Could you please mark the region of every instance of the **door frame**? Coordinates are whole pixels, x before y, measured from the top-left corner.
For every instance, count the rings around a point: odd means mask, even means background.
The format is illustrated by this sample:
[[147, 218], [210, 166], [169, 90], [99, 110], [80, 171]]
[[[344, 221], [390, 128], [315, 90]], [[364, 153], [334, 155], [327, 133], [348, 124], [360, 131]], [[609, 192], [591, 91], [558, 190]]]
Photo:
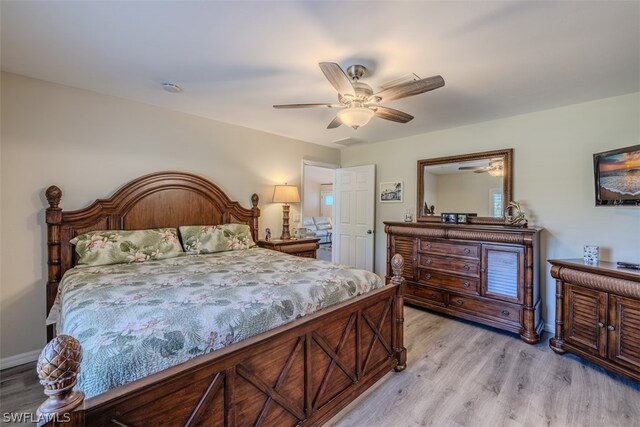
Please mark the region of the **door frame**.
[[[334, 170], [332, 181], [332, 183], [335, 189], [335, 170], [341, 167], [339, 164], [327, 163], [313, 160], [303, 157], [301, 164], [301, 172], [300, 193], [301, 201], [298, 221], [301, 227], [302, 226], [304, 214], [304, 201], [305, 166], [312, 166], [330, 169]], [[335, 227], [335, 201], [332, 207], [332, 219]], [[332, 257], [331, 261], [335, 263], [335, 251], [332, 250]]]
[[[332, 181], [332, 183], [335, 187], [335, 169], [340, 168], [340, 165], [336, 164], [321, 162], [309, 159], [303, 158], [301, 164], [301, 183], [300, 187], [301, 189], [300, 193], [301, 200], [299, 216], [298, 220], [301, 225], [304, 215], [304, 194], [305, 172], [305, 166], [312, 166], [330, 169], [334, 170], [334, 175]], [[335, 208], [336, 207], [332, 208], [333, 218], [335, 218]]]

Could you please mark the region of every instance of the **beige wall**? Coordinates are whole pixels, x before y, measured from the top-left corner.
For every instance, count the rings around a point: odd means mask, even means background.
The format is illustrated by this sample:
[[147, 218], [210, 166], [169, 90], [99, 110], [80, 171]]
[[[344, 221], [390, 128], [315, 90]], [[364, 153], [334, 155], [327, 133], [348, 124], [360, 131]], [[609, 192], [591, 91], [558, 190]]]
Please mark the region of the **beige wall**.
[[305, 217], [320, 216], [320, 200], [321, 184], [312, 180], [305, 178], [304, 187], [304, 201], [303, 206], [304, 212], [303, 216]]
[[445, 212], [476, 213], [480, 216], [493, 216], [491, 205], [490, 189], [495, 188], [502, 190], [503, 184], [502, 177], [495, 177], [485, 173], [478, 174], [471, 172], [463, 173], [441, 174], [430, 174], [432, 180], [435, 176], [436, 184], [435, 194], [438, 196], [434, 199], [436, 215]]
[[[1, 84], [1, 190], [2, 196], [0, 311], [0, 357], [5, 358], [41, 348], [45, 342], [45, 288], [46, 274], [44, 212], [45, 204], [43, 189], [53, 183], [64, 191], [62, 203], [64, 209], [82, 208], [95, 198], [109, 195], [121, 185], [143, 174], [164, 170], [179, 170], [197, 173], [218, 183], [227, 194], [249, 207], [251, 192], [260, 194], [262, 213], [259, 236], [268, 225], [278, 236], [281, 231], [282, 206], [269, 203], [274, 184], [285, 182], [300, 184], [301, 161], [303, 157], [326, 163], [339, 164], [339, 150], [298, 141], [151, 106], [10, 74], [2, 73]], [[297, 206], [292, 206], [293, 218], [297, 213]]]
[[532, 223], [544, 227], [541, 249], [541, 280], [543, 288], [543, 315], [548, 326], [554, 321], [555, 298], [553, 285], [546, 259], [581, 257], [583, 244], [596, 244], [601, 246], [601, 258], [605, 260], [626, 260], [640, 262], [640, 207], [595, 207], [592, 153], [638, 144], [640, 140], [640, 93], [621, 96], [430, 133], [374, 144], [349, 147], [342, 150], [341, 161], [343, 166], [377, 163], [377, 182], [404, 180], [407, 198], [404, 203], [378, 203], [376, 211], [376, 272], [384, 273], [386, 240], [382, 224], [384, 220], [402, 220], [405, 209], [415, 207], [415, 199], [409, 195], [416, 194], [416, 160], [514, 147], [514, 199], [523, 202]]

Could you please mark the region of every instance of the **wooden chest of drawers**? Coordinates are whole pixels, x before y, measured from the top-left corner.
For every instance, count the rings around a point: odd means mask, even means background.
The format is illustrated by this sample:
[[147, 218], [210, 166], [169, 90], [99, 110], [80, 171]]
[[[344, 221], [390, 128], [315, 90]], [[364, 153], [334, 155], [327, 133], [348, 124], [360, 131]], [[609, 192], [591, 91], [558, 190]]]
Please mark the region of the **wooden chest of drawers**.
[[[516, 228], [499, 226], [453, 225], [426, 223], [384, 222], [388, 240], [388, 263], [393, 254], [400, 253], [405, 261], [403, 276], [407, 281], [405, 302], [411, 304], [518, 333], [524, 341], [533, 344], [539, 342], [543, 324], [540, 314], [540, 298], [538, 280], [538, 228]], [[388, 265], [387, 276], [392, 271]]]
[[551, 274], [556, 280], [556, 322], [555, 335], [550, 341], [550, 347], [556, 352], [561, 354], [568, 352], [576, 354], [592, 362], [640, 383], [640, 271], [619, 268], [613, 263], [602, 262], [594, 266], [585, 265], [582, 259], [571, 260], [550, 260], [552, 267]]

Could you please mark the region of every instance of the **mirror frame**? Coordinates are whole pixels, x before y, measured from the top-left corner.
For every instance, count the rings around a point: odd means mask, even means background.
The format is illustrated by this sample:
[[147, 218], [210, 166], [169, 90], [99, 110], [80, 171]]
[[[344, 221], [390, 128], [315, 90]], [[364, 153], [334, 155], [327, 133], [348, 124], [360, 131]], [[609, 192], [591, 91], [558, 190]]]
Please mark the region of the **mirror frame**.
[[[427, 216], [423, 214], [422, 208], [424, 204], [424, 166], [487, 159], [498, 157], [504, 157], [504, 169], [503, 186], [504, 204], [505, 208], [512, 201], [513, 179], [513, 148], [506, 149], [475, 153], [461, 155], [419, 160], [417, 162], [418, 181], [417, 182], [417, 206], [416, 219], [420, 222], [435, 222], [440, 223], [440, 215]], [[468, 224], [493, 225], [504, 225], [505, 221], [504, 217], [468, 217]]]

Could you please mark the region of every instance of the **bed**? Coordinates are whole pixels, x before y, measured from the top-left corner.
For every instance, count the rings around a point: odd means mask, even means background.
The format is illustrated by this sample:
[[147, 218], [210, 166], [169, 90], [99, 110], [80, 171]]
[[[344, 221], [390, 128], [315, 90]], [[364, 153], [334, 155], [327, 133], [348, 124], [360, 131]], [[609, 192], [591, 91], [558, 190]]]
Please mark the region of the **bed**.
[[[103, 339], [107, 330], [85, 350], [74, 336], [56, 333], [54, 326], [47, 326], [48, 343], [38, 360], [38, 373], [49, 399], [39, 407], [39, 414], [47, 425], [214, 425], [227, 426], [262, 425], [321, 425], [388, 372], [406, 368], [406, 351], [403, 345], [402, 257], [394, 259], [394, 275], [386, 286], [353, 279], [347, 297], [322, 296], [309, 303], [302, 295], [319, 295], [321, 275], [352, 274], [346, 268], [296, 258], [264, 249], [253, 248], [237, 252], [179, 257], [137, 265], [89, 267], [70, 270], [61, 289], [75, 289], [73, 303], [86, 306], [86, 312], [106, 317], [108, 302], [114, 300], [113, 277], [90, 282], [85, 277], [106, 272], [131, 281], [152, 271], [161, 278], [115, 299], [120, 310], [124, 302], [145, 300], [145, 296], [157, 294], [176, 274], [191, 279], [186, 302], [193, 303], [189, 298], [210, 300], [208, 306], [234, 306], [221, 315], [237, 314], [263, 303], [273, 308], [269, 318], [271, 326], [224, 330], [203, 337], [202, 345], [183, 345], [193, 331], [181, 330], [159, 337], [146, 335], [145, 351], [153, 351], [174, 362], [145, 372], [136, 364], [128, 369], [140, 375], [133, 381], [102, 380], [104, 372], [89, 373], [95, 364], [86, 364], [96, 353], [96, 341], [100, 351], [115, 351], [114, 339]], [[144, 176], [123, 186], [108, 199], [102, 199], [79, 211], [61, 211], [62, 190], [52, 185], [46, 193], [49, 206], [46, 213], [48, 257], [47, 314], [52, 311], [63, 275], [78, 263], [70, 239], [93, 230], [134, 230], [191, 225], [246, 224], [257, 242], [259, 210], [257, 194], [251, 197], [252, 208], [246, 209], [229, 198], [218, 186], [199, 176], [178, 172], [162, 172]], [[207, 277], [207, 283], [218, 283], [221, 287], [203, 290], [200, 274], [220, 274], [216, 266], [224, 266], [225, 276], [244, 277], [254, 289], [243, 282], [241, 294], [230, 293], [224, 278]], [[85, 314], [61, 332], [94, 331], [89, 315]], [[184, 288], [169, 288], [165, 298], [154, 298], [154, 303], [176, 312], [172, 294]], [[126, 325], [131, 335], [143, 335], [159, 315], [154, 315], [147, 324]], [[88, 379], [83, 386], [88, 394], [76, 389], [83, 353]], [[220, 312], [203, 314], [202, 319], [220, 318]], [[110, 336], [120, 338], [123, 334], [114, 329]], [[291, 303], [278, 292], [289, 292]], [[279, 280], [292, 281], [287, 289]], [[251, 289], [249, 300], [240, 295]], [[239, 324], [231, 316], [230, 325]], [[109, 323], [119, 324], [116, 316]]]

